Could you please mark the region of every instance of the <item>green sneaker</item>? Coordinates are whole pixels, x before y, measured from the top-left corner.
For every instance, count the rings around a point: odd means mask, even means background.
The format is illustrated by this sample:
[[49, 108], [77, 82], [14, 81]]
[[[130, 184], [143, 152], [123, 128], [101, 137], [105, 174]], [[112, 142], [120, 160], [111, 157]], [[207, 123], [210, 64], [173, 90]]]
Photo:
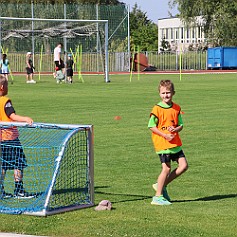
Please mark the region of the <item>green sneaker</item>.
[[153, 205], [171, 205], [172, 203], [168, 201], [168, 200], [163, 197], [163, 195], [162, 195], [158, 197], [156, 196], [154, 196], [151, 203]]
[[[166, 187], [164, 187], [163, 190], [163, 194], [164, 198], [168, 200], [169, 201], [171, 201], [171, 199], [168, 194]], [[156, 183], [152, 185], [153, 188], [156, 192], [157, 190], [157, 185], [159, 184]]]

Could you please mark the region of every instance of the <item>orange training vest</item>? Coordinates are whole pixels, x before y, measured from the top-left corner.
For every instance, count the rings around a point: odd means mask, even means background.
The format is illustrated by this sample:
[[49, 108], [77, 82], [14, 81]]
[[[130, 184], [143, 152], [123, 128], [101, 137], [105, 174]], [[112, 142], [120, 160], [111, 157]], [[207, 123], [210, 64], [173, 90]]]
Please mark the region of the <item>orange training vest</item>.
[[[1, 127], [0, 132], [0, 141], [11, 140], [12, 140], [16, 139], [19, 135], [17, 128], [13, 126], [13, 127], [2, 129]], [[10, 100], [9, 98], [4, 96], [0, 96], [0, 121], [5, 122], [14, 122], [6, 115], [5, 110], [5, 104]]]
[[[157, 128], [164, 133], [169, 134], [170, 132], [166, 129], [170, 126], [178, 127], [178, 118], [181, 109], [179, 105], [173, 103], [171, 107], [169, 108], [164, 108], [158, 105], [154, 106], [150, 115], [150, 116], [153, 115], [158, 118], [158, 121]], [[158, 135], [153, 132], [152, 135], [152, 139], [156, 152], [167, 149], [176, 147], [182, 145], [182, 143], [178, 133], [173, 133], [176, 135], [175, 136], [171, 141], [167, 141], [164, 137]]]

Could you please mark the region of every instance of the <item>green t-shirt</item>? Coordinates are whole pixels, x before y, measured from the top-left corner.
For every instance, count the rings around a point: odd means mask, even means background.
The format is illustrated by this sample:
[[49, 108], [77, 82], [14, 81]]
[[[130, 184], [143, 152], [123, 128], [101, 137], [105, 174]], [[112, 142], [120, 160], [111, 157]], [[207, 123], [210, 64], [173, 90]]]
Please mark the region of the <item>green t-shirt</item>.
[[[157, 152], [157, 154], [174, 154], [180, 151], [181, 149], [182, 151], [182, 147], [180, 146], [176, 146], [178, 147], [171, 148]], [[153, 115], [151, 115], [151, 116], [148, 123], [148, 128], [156, 127], [158, 123], [159, 122], [157, 117]], [[183, 122], [181, 114], [179, 114], [178, 119], [178, 126], [183, 126]], [[173, 105], [167, 105], [161, 102], [160, 102], [157, 104], [163, 108], [169, 108]]]

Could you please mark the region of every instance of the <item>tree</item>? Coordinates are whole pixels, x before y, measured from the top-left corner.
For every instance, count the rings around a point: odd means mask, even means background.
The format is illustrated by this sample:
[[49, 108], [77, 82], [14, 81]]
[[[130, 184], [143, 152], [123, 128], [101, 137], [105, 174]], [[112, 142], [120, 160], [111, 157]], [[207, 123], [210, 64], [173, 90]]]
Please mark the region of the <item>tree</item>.
[[193, 23], [196, 16], [202, 16], [204, 21], [204, 31], [209, 42], [214, 46], [237, 46], [237, 0], [171, 0], [169, 1], [171, 7], [177, 5], [180, 12], [180, 17], [188, 23]]
[[157, 51], [158, 45], [158, 29], [157, 25], [147, 18], [146, 13], [142, 12], [140, 8], [138, 8], [137, 4], [135, 4], [130, 14], [130, 33], [131, 39], [130, 37], [131, 50], [133, 50], [138, 46], [139, 46], [141, 51]]

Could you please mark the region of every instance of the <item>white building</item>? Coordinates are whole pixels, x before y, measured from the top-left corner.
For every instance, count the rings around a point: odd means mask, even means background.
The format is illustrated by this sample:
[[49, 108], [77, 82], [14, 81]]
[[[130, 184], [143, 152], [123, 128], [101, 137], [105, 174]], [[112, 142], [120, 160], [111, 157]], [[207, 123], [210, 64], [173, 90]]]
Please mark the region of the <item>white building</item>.
[[203, 21], [201, 17], [197, 17], [196, 20], [196, 24], [194, 25], [195, 24], [188, 26], [179, 18], [174, 17], [176, 18], [167, 18], [159, 19], [158, 22], [158, 49], [160, 53], [160, 48], [162, 48], [161, 43], [163, 39], [164, 39], [169, 42], [172, 51], [178, 51], [188, 49], [188, 47], [193, 47], [193, 49], [204, 45], [205, 39], [202, 24]]

